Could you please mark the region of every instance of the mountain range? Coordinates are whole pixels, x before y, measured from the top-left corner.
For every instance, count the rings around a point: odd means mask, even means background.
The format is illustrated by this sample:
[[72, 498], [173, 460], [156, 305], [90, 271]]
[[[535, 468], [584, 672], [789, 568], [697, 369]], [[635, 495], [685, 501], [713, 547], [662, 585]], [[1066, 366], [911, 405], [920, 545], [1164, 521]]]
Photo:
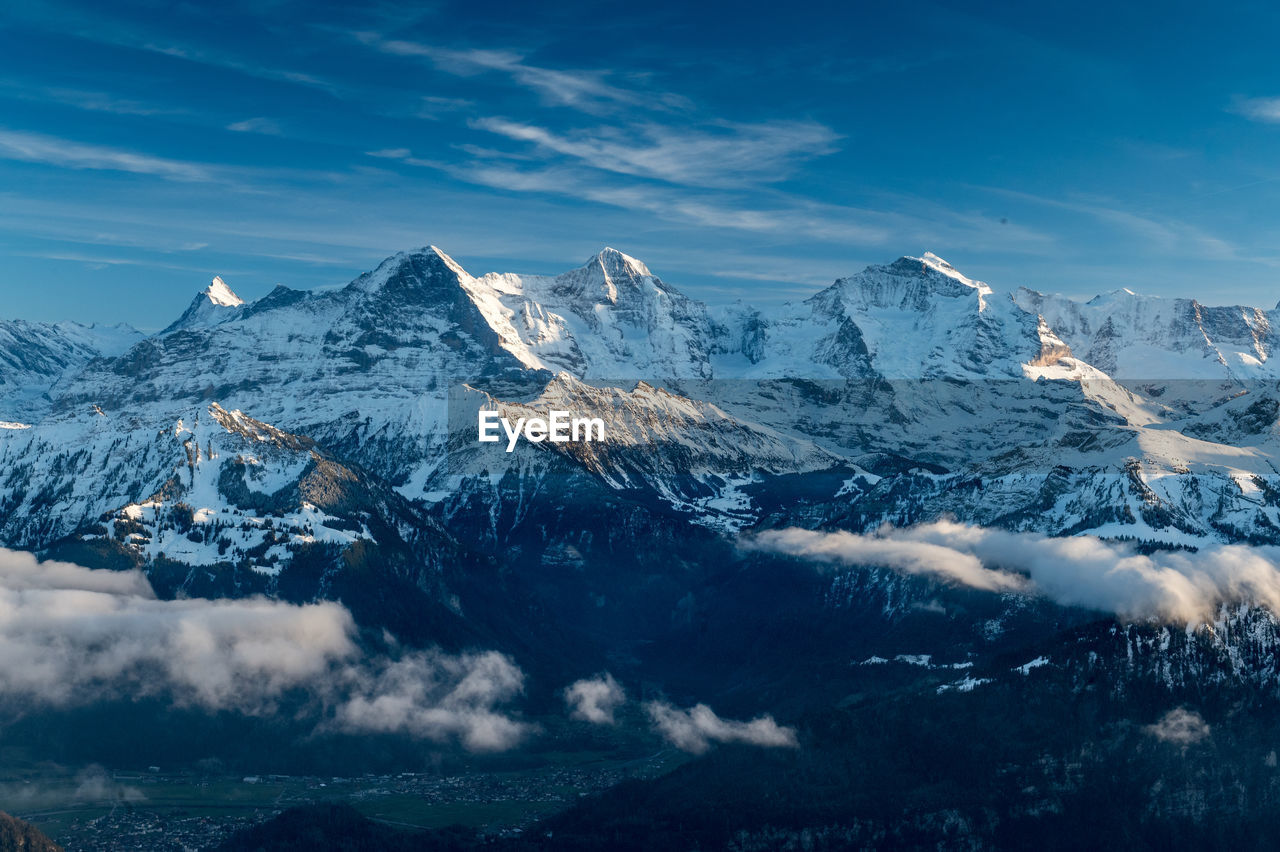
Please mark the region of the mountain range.
[[[997, 784], [990, 794], [1026, 815], [1067, 813], [1116, 755], [1136, 754], [1163, 779], [1174, 765], [1132, 738], [1168, 742], [1156, 721], [1174, 703], [1197, 705], [1218, 736], [1254, 749], [1253, 727], [1280, 721], [1280, 624], [1268, 560], [1280, 541], [1280, 375], [1273, 365], [1271, 311], [1113, 292], [1084, 303], [1023, 288], [1002, 290], [965, 276], [933, 253], [866, 268], [801, 301], [768, 308], [739, 303], [713, 307], [686, 296], [634, 258], [609, 248], [562, 275], [470, 274], [438, 248], [398, 253], [344, 287], [308, 292], [281, 287], [249, 303], [218, 277], [162, 332], [15, 321], [0, 322], [0, 546], [95, 568], [140, 569], [161, 599], [271, 597], [288, 603], [342, 602], [370, 647], [502, 651], [524, 671], [529, 714], [563, 714], [563, 685], [607, 670], [634, 695], [704, 703], [743, 717], [767, 710], [805, 730], [797, 776], [861, 797], [847, 773], [890, 760], [854, 732], [898, 717], [930, 726], [925, 737], [949, 741], [958, 723], [978, 742], [987, 723], [1030, 701], [1045, 731], [1016, 740], [1016, 791]], [[560, 410], [604, 421], [602, 442], [479, 443], [476, 418], [483, 409], [516, 420]], [[116, 713], [117, 740], [154, 763], [208, 758], [205, 735], [149, 745], [159, 715]], [[45, 731], [78, 728], [77, 716], [23, 720], [11, 735], [46, 743], [64, 761], [112, 759], [109, 745]], [[711, 757], [652, 788], [677, 813], [690, 788], [718, 791], [744, 771], [738, 757]], [[877, 832], [943, 832], [951, 811], [930, 800], [917, 815], [841, 826], [834, 836], [866, 840]], [[1275, 756], [1253, 752], [1195, 806], [1232, 813], [1231, 794]], [[794, 785], [795, 808], [769, 811], [770, 789], [745, 811], [828, 825], [808, 781]], [[261, 733], [220, 741], [227, 757], [259, 772]], [[1151, 782], [1140, 794], [1153, 812], [1182, 807], [1179, 789]], [[1072, 739], [1072, 706], [1105, 723], [1104, 740]], [[608, 799], [555, 823], [557, 832], [613, 817]], [[270, 760], [292, 761], [309, 734]], [[929, 784], [903, 781], [911, 797]]]
[[[123, 549], [143, 561], [162, 557], [204, 566], [232, 560], [256, 569], [284, 556], [285, 536], [268, 555], [245, 557], [263, 543], [256, 533], [211, 538], [223, 551], [142, 529], [179, 503], [190, 505], [197, 530], [240, 520], [228, 489], [267, 496], [288, 535], [346, 542], [364, 534], [349, 518], [325, 527], [328, 505], [280, 493], [317, 474], [316, 458], [357, 466], [391, 500], [442, 515], [505, 479], [584, 478], [608, 492], [655, 497], [694, 523], [733, 531], [758, 523], [765, 515], [750, 486], [772, 476], [808, 478], [811, 517], [875, 505], [858, 526], [940, 515], [1056, 534], [1086, 532], [1176, 542], [1189, 535], [1218, 541], [1271, 540], [1280, 520], [1272, 501], [1277, 407], [1269, 314], [1253, 307], [1207, 308], [1197, 302], [1111, 293], [1084, 304], [1023, 289], [1003, 293], [964, 276], [932, 253], [866, 269], [806, 299], [771, 311], [740, 304], [714, 309], [683, 295], [633, 258], [608, 248], [579, 268], [555, 277], [506, 274], [471, 275], [437, 248], [397, 254], [343, 288], [312, 293], [282, 287], [248, 304], [217, 277], [165, 331], [145, 336], [130, 329], [8, 322], [0, 326], [0, 464], [7, 473], [0, 495], [0, 544], [42, 551], [74, 536], [83, 541], [130, 526]], [[608, 415], [610, 440], [588, 453], [553, 443], [492, 454], [473, 441], [474, 413], [482, 406], [544, 412], [555, 406]], [[984, 483], [980, 499], [949, 500], [947, 484], [977, 477]], [[1065, 505], [1045, 489], [1080, 496]]]

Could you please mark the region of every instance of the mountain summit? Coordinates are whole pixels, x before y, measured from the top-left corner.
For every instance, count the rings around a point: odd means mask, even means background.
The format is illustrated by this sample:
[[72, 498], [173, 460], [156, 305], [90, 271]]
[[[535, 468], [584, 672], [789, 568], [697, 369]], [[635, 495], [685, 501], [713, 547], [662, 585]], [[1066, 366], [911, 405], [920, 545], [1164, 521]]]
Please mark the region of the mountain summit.
[[234, 293], [220, 276], [215, 276], [203, 293], [213, 305], [225, 307], [234, 307], [244, 304], [244, 300]]
[[220, 276], [214, 276], [210, 284], [196, 296], [181, 317], [161, 333], [166, 334], [180, 330], [214, 326], [236, 315], [247, 304], [226, 283]]

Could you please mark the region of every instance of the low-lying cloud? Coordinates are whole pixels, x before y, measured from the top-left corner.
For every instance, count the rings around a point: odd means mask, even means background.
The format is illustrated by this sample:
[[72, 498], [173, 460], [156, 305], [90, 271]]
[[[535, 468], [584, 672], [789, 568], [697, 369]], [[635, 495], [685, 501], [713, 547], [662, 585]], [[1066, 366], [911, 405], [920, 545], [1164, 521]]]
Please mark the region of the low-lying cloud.
[[721, 719], [709, 706], [700, 703], [689, 709], [680, 709], [665, 701], [649, 701], [644, 706], [655, 729], [670, 743], [681, 750], [696, 754], [704, 753], [715, 743], [742, 743], [765, 747], [798, 747], [796, 732], [793, 728], [778, 725], [770, 715], [764, 715], [747, 722]]
[[1188, 623], [1207, 620], [1222, 602], [1259, 603], [1280, 614], [1280, 552], [1273, 548], [1213, 544], [1194, 552], [1160, 552], [1143, 556], [1128, 546], [1090, 536], [1052, 537], [940, 521], [907, 528], [884, 528], [872, 534], [827, 533], [798, 529], [767, 531], [743, 541], [744, 547], [853, 566], [883, 566], [983, 590], [1044, 595], [1060, 604], [1109, 611], [1128, 618], [1154, 618]]
[[4, 802], [7, 810], [19, 812], [63, 808], [68, 802], [87, 803], [138, 804], [147, 800], [147, 796], [139, 786], [119, 782], [102, 766], [95, 764], [82, 768], [74, 774], [63, 774], [55, 765], [47, 764], [44, 768], [52, 771], [49, 775], [4, 783], [0, 783], [0, 801]]
[[494, 652], [453, 656], [431, 651], [410, 651], [371, 659], [357, 646], [355, 624], [347, 609], [333, 602], [293, 605], [261, 598], [238, 600], [159, 600], [143, 574], [89, 569], [65, 562], [38, 562], [31, 554], [0, 549], [0, 701], [14, 708], [79, 706], [105, 700], [164, 697], [178, 705], [259, 715], [276, 711], [284, 700], [307, 700], [323, 714], [327, 728], [351, 732], [396, 733], [440, 741], [456, 740], [476, 751], [514, 746], [530, 728], [499, 709], [523, 690], [523, 673], [509, 658]]
[[335, 723], [345, 730], [406, 734], [439, 741], [456, 738], [473, 751], [499, 751], [517, 745], [531, 728], [495, 709], [523, 692], [524, 673], [504, 654], [490, 652], [452, 656], [437, 652], [419, 652], [395, 661], [382, 660], [348, 670], [350, 697], [336, 709]]
[[1147, 733], [1162, 741], [1184, 746], [1202, 741], [1210, 735], [1210, 727], [1197, 712], [1183, 708], [1175, 708], [1167, 713], [1155, 723], [1144, 728]]
[[903, 531], [893, 530], [871, 535], [862, 535], [842, 531], [827, 533], [795, 528], [763, 532], [745, 542], [748, 547], [785, 553], [822, 561], [846, 564], [889, 567], [907, 574], [927, 574], [968, 586], [993, 591], [1013, 591], [1026, 589], [1027, 579], [1016, 574], [986, 568], [978, 557], [944, 545], [910, 538], [896, 534]]
[[75, 778], [76, 787], [72, 797], [77, 801], [113, 801], [131, 803], [138, 803], [146, 800], [145, 794], [137, 786], [120, 784], [102, 766], [94, 764], [82, 769]]
[[[766, 747], [798, 747], [795, 729], [778, 725], [770, 715], [763, 715], [746, 722], [722, 719], [709, 706], [700, 703], [689, 709], [680, 709], [666, 701], [647, 701], [643, 705], [653, 730], [677, 748], [695, 754], [705, 753], [715, 743], [740, 743]], [[564, 690], [563, 695], [573, 718], [599, 725], [616, 725], [615, 712], [628, 701], [624, 690], [609, 672], [577, 681]]]
[[569, 686], [564, 692], [564, 698], [571, 711], [571, 717], [595, 724], [616, 724], [615, 711], [625, 703], [626, 699], [624, 688], [608, 673], [591, 678], [579, 680]]

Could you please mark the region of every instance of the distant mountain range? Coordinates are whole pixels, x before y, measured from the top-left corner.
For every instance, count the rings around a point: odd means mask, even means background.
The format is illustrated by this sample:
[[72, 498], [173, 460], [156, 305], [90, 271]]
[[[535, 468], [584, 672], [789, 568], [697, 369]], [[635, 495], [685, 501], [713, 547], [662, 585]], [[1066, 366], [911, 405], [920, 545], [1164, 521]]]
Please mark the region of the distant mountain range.
[[[342, 542], [366, 536], [368, 525], [299, 495], [324, 464], [357, 466], [390, 505], [445, 514], [506, 477], [582, 476], [609, 492], [658, 497], [696, 523], [734, 531], [761, 522], [765, 508], [749, 494], [762, 477], [798, 475], [812, 478], [810, 518], [861, 508], [862, 528], [890, 519], [951, 514], [983, 523], [1055, 533], [1091, 531], [1151, 540], [1275, 540], [1280, 511], [1271, 499], [1279, 406], [1268, 312], [1116, 292], [1084, 304], [1024, 289], [1003, 293], [966, 277], [932, 253], [866, 269], [802, 301], [767, 311], [740, 303], [716, 310], [685, 296], [634, 258], [608, 248], [579, 268], [555, 277], [468, 273], [437, 248], [396, 254], [343, 289], [312, 293], [284, 288], [247, 304], [219, 277], [164, 331], [147, 337], [129, 329], [5, 322], [0, 328], [0, 464], [8, 473], [0, 490], [0, 544], [41, 550], [69, 537], [113, 536], [135, 558], [275, 571], [292, 537]], [[591, 453], [552, 443], [492, 454], [469, 434], [481, 405], [542, 412], [557, 405], [609, 415], [611, 439]], [[154, 525], [178, 503], [190, 505], [196, 532], [230, 524], [241, 530], [193, 542], [190, 529], [166, 537]], [[278, 522], [271, 547], [241, 521], [249, 500], [262, 515], [265, 498]], [[981, 478], [982, 495], [953, 499], [948, 480]], [[825, 485], [834, 469], [848, 473], [833, 486]]]

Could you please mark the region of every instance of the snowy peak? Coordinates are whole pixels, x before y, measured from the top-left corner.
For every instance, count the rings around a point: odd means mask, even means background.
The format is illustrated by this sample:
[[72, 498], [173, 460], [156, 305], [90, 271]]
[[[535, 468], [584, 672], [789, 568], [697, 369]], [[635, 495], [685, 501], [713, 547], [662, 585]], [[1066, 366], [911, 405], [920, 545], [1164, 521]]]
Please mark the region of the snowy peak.
[[969, 287], [990, 292], [990, 288], [982, 282], [976, 282], [963, 275], [950, 263], [931, 252], [926, 252], [919, 258], [907, 256], [898, 261], [919, 262], [923, 267], [946, 276]]
[[213, 305], [224, 307], [236, 307], [244, 304], [244, 300], [234, 293], [220, 276], [215, 276], [203, 293]]
[[580, 268], [564, 273], [556, 278], [558, 291], [589, 302], [616, 305], [621, 301], [628, 301], [631, 294], [642, 294], [647, 290], [670, 292], [669, 288], [653, 275], [644, 263], [615, 249], [607, 247], [590, 259]]
[[568, 371], [580, 377], [710, 377], [709, 351], [715, 335], [704, 304], [688, 298], [656, 277], [643, 262], [608, 247], [579, 267], [556, 276], [489, 273], [478, 279], [466, 279], [462, 285], [505, 349], [529, 367]]
[[198, 294], [180, 318], [161, 333], [166, 334], [177, 331], [212, 327], [238, 315], [246, 303], [226, 283], [220, 276], [215, 276], [207, 287]]
[[387, 258], [372, 271], [359, 277], [348, 286], [347, 290], [364, 293], [407, 294], [416, 292], [437, 291], [442, 287], [452, 287], [473, 279], [463, 267], [437, 247], [429, 246], [410, 251], [400, 252]]
[[[937, 282], [940, 276], [969, 290], [976, 291], [980, 297], [993, 294], [992, 288], [984, 282], [973, 280], [963, 275], [951, 264], [942, 258], [931, 252], [926, 252], [920, 257], [903, 256], [892, 265], [904, 269], [911, 268], [914, 272], [914, 267], [918, 264], [926, 280]], [[968, 295], [961, 289], [961, 295]]]
[[1163, 300], [1162, 297], [1141, 295], [1128, 288], [1119, 288], [1110, 292], [1097, 294], [1085, 304], [1091, 306], [1100, 307], [1110, 305], [1132, 305], [1142, 301]]
[[834, 306], [838, 302], [853, 310], [886, 309], [920, 312], [928, 311], [935, 306], [939, 298], [968, 302], [972, 300], [973, 309], [980, 311], [986, 309], [986, 298], [994, 291], [985, 283], [969, 279], [937, 255], [927, 252], [921, 257], [904, 256], [886, 266], [871, 266], [851, 277], [841, 279], [809, 300], [816, 305]]
[[469, 278], [471, 277], [462, 266], [438, 247], [431, 245], [414, 253], [429, 259], [433, 262], [439, 263], [461, 278]]
[[[765, 331], [770, 341], [759, 354], [748, 355], [757, 374], [771, 357], [789, 350], [788, 362], [796, 357], [832, 366], [842, 377], [872, 371], [889, 378], [1004, 376], [1020, 376], [1023, 364], [1041, 355], [1043, 348], [1036, 316], [1016, 306], [1009, 297], [993, 298], [993, 289], [982, 282], [967, 278], [939, 256], [928, 252], [921, 257], [902, 257], [887, 265], [873, 265], [850, 277], [843, 278], [791, 310], [792, 319]], [[802, 355], [805, 340], [819, 342], [810, 355]]]
[[610, 247], [606, 247], [588, 262], [587, 266], [598, 265], [607, 277], [632, 278], [653, 276], [645, 264], [637, 259]]

